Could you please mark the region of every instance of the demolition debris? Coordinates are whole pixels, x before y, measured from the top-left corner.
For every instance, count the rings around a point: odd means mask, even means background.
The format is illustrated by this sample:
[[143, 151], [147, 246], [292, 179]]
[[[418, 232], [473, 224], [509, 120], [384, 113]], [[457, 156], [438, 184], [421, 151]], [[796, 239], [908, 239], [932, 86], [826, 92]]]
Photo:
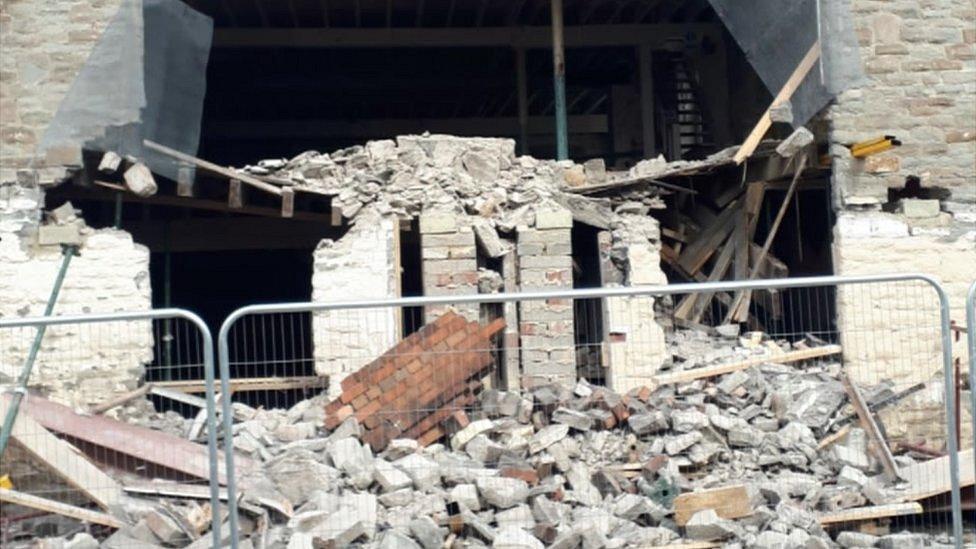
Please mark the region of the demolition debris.
[[[818, 340], [772, 341], [754, 333], [723, 338], [683, 329], [670, 336], [671, 361], [658, 384], [621, 394], [580, 380], [576, 385], [544, 384], [519, 393], [480, 387], [480, 377], [491, 363], [487, 345], [502, 323], [482, 325], [449, 312], [347, 379], [342, 396], [330, 403], [321, 395], [286, 409], [257, 409], [235, 402], [232, 438], [238, 454], [242, 543], [250, 547], [303, 548], [352, 545], [387, 548], [496, 547], [631, 547], [676, 544], [698, 547], [938, 547], [950, 544], [945, 534], [901, 533], [876, 525], [869, 534], [858, 526], [874, 521], [923, 513], [926, 499], [949, 490], [946, 458], [927, 459], [912, 451], [893, 456], [897, 477], [886, 475], [884, 457], [866, 429], [850, 426], [851, 414], [863, 418], [905, 396], [886, 382], [860, 388], [846, 381], [835, 357], [842, 349]], [[13, 469], [13, 488], [0, 488], [0, 499], [13, 505], [9, 547], [27, 546], [38, 536], [42, 547], [203, 547], [211, 542], [209, 489], [191, 482], [206, 478], [205, 449], [192, 419], [146, 416], [147, 401], [135, 397], [109, 413], [140, 420], [154, 430], [100, 416], [87, 417], [31, 396], [14, 434], [19, 465]], [[16, 491], [27, 462], [66, 476], [85, 498], [57, 502]], [[129, 469], [76, 474], [108, 450], [136, 458]], [[962, 452], [963, 485], [972, 484], [972, 452]], [[149, 440], [168, 451], [142, 453]], [[35, 431], [45, 433], [50, 443], [37, 445]], [[79, 534], [77, 519], [94, 525]], [[443, 382], [427, 387], [427, 375]]]

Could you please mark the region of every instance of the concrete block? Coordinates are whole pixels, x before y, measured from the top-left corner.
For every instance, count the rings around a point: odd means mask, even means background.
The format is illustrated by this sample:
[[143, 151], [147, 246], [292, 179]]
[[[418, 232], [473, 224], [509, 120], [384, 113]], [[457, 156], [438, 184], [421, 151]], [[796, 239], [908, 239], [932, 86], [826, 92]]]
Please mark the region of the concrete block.
[[40, 226], [38, 232], [38, 243], [41, 245], [56, 245], [65, 244], [80, 245], [82, 242], [79, 225], [75, 223], [60, 225], [51, 224]]
[[459, 228], [459, 216], [455, 214], [447, 212], [431, 212], [421, 214], [419, 221], [419, 226], [421, 234], [440, 234], [457, 232]]
[[502, 477], [481, 477], [476, 480], [476, 485], [479, 492], [486, 502], [501, 509], [507, 509], [519, 504], [525, 502], [529, 494], [529, 486], [524, 480]]
[[564, 229], [571, 228], [573, 221], [571, 212], [564, 208], [558, 209], [554, 208], [536, 209], [536, 223], [535, 225], [537, 229]]
[[918, 219], [919, 218], [931, 218], [939, 216], [940, 212], [940, 201], [937, 199], [903, 199], [900, 204], [903, 215], [908, 218]]

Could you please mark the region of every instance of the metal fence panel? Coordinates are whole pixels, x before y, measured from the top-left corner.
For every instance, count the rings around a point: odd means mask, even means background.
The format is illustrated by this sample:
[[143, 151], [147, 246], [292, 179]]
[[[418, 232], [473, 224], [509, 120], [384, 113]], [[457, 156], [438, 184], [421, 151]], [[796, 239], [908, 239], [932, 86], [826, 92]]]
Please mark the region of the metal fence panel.
[[[235, 403], [223, 400], [226, 466], [233, 471], [235, 455], [257, 465], [240, 485], [240, 497], [283, 498], [308, 513], [293, 516], [283, 542], [395, 543], [406, 535], [426, 545], [450, 535], [497, 544], [665, 545], [676, 541], [737, 539], [746, 545], [802, 546], [806, 536], [854, 530], [871, 516], [890, 524], [893, 544], [902, 529], [938, 543], [963, 543], [958, 443], [952, 420], [957, 415], [946, 296], [939, 285], [923, 274], [865, 277], [831, 277], [349, 302], [257, 305], [237, 310], [224, 322], [218, 340], [222, 394], [234, 391]], [[747, 325], [721, 325], [729, 304], [744, 300], [752, 311]], [[231, 530], [252, 537], [257, 530], [236, 527], [234, 475], [229, 476]], [[405, 316], [416, 317], [421, 307], [429, 323], [411, 334]]]
[[970, 411], [972, 418], [973, 449], [976, 454], [976, 281], [974, 281], [967, 295], [966, 307], [968, 352], [969, 360], [969, 391], [971, 399]]
[[[0, 378], [6, 387], [0, 398], [0, 416], [18, 408], [2, 460], [3, 486], [0, 490], [0, 545], [7, 547], [32, 546], [40, 538], [74, 537], [72, 544], [87, 547], [86, 535], [113, 547], [145, 546], [147, 535], [171, 547], [195, 542], [204, 547], [218, 543], [222, 513], [219, 504], [226, 471], [218, 466], [216, 407], [214, 397], [213, 340], [205, 323], [194, 314], [177, 308], [144, 312], [0, 319]], [[193, 379], [199, 380], [204, 393], [200, 397], [174, 389]], [[25, 391], [15, 382], [30, 362], [33, 367]]]

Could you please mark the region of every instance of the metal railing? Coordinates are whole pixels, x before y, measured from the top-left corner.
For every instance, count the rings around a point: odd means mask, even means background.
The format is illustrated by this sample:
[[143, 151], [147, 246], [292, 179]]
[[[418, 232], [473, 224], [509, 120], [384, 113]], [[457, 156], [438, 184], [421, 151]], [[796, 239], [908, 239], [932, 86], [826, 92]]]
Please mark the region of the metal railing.
[[[899, 458], [870, 456], [871, 466], [913, 471], [911, 456], [942, 456], [939, 467], [925, 474], [927, 484], [951, 495], [942, 507], [950, 514], [941, 531], [961, 547], [963, 530], [959, 474], [959, 450], [953, 427], [959, 404], [955, 399], [948, 298], [939, 284], [925, 274], [805, 278], [337, 302], [252, 305], [233, 312], [224, 322], [217, 337], [221, 393], [227, 395], [248, 383], [241, 376], [261, 377], [257, 391], [248, 391], [249, 403], [269, 409], [291, 407], [297, 400], [324, 392], [329, 431], [351, 414], [359, 420], [376, 452], [396, 437], [419, 439], [422, 445], [439, 439], [455, 444], [451, 435], [469, 423], [461, 414], [487, 395], [531, 404], [524, 420], [540, 428], [551, 421], [573, 425], [575, 415], [564, 411], [560, 419], [539, 416], [540, 393], [554, 381], [572, 385], [584, 378], [583, 393], [605, 384], [614, 394], [644, 399], [629, 411], [652, 421], [656, 404], [645, 400], [666, 385], [681, 411], [714, 413], [700, 392], [705, 378], [746, 370], [773, 380], [786, 393], [830, 379], [831, 417], [809, 416], [809, 426], [795, 429], [823, 437], [821, 444], [857, 422], [864, 428], [845, 448], [868, 447], [864, 436], [885, 438], [873, 417], [887, 421], [889, 442], [897, 439]], [[745, 291], [753, 294], [750, 325], [765, 335], [730, 335], [724, 327], [725, 344], [678, 356], [673, 351], [685, 343], [694, 349], [699, 335], [714, 336], [714, 329], [698, 323]], [[679, 462], [708, 468], [713, 451], [683, 428], [658, 436], [638, 434], [637, 443], [646, 454], [667, 454]], [[780, 425], [769, 410], [742, 423], [739, 416], [728, 421], [737, 428], [733, 447], [763, 444]], [[234, 405], [228, 397], [222, 401], [226, 470], [235, 471]], [[226, 475], [232, 547], [238, 543], [236, 474]], [[413, 334], [405, 334], [402, 310], [427, 311], [428, 325]], [[910, 529], [939, 531], [939, 525], [909, 515], [897, 518]], [[871, 412], [839, 414], [840, 406], [855, 394]], [[392, 411], [380, 403], [398, 399], [400, 390], [411, 394], [413, 406]], [[260, 444], [237, 443], [237, 449], [262, 460]], [[780, 365], [814, 357], [818, 360], [809, 370]], [[733, 388], [720, 401], [742, 400], [744, 407], [750, 396]], [[794, 452], [784, 451], [784, 469], [793, 459], [806, 463]], [[697, 307], [682, 307], [690, 295], [704, 302]], [[421, 369], [429, 369], [428, 379], [406, 377]], [[696, 311], [693, 320], [674, 314], [679, 309]], [[265, 380], [295, 376], [294, 383], [272, 383]], [[302, 485], [292, 488], [303, 501], [309, 497]], [[694, 371], [696, 367], [715, 370], [709, 377]], [[833, 460], [855, 459], [838, 450]], [[434, 391], [452, 386], [448, 399]], [[615, 421], [605, 413], [594, 413], [593, 418]], [[479, 408], [476, 418], [496, 417]], [[692, 427], [703, 416], [690, 413]], [[809, 391], [803, 398], [820, 398]]]
[[[206, 483], [210, 490], [191, 490], [193, 499], [209, 500], [210, 509], [202, 512], [199, 537], [212, 535], [215, 548], [220, 545], [220, 478], [233, 476], [231, 470], [220, 470], [212, 336], [206, 324], [196, 314], [179, 308], [134, 312], [0, 319], [0, 375], [15, 380], [29, 362], [33, 369], [26, 388], [14, 387], [9, 393], [19, 393], [23, 399], [10, 433], [11, 443], [2, 457], [5, 480], [0, 526], [3, 545], [25, 535], [29, 539], [59, 534], [58, 530], [33, 531], [28, 528], [32, 520], [42, 519], [48, 511], [74, 518], [89, 528], [125, 528], [145, 512], [145, 508], [131, 509], [125, 502], [132, 496], [159, 497], [167, 487]], [[202, 377], [206, 399], [166, 388], [167, 384]], [[0, 395], [0, 406], [6, 414], [16, 399], [12, 395]], [[176, 483], [155, 482], [166, 478]], [[206, 445], [196, 443], [205, 437]]]
[[969, 289], [967, 296], [966, 307], [968, 352], [969, 360], [969, 389], [971, 400], [971, 406], [970, 411], [973, 425], [972, 426], [973, 447], [974, 455], [976, 455], [976, 280]]

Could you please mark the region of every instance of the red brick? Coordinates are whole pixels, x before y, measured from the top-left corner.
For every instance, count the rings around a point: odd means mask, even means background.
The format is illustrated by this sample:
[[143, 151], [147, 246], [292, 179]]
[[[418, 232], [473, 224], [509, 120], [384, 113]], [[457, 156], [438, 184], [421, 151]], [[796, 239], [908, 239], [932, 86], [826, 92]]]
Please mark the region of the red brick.
[[381, 403], [378, 401], [372, 401], [364, 407], [355, 411], [355, 416], [359, 421], [363, 421], [366, 417], [379, 411], [381, 407]]
[[374, 385], [369, 388], [366, 392], [366, 394], [371, 400], [376, 398], [382, 395], [382, 390], [378, 386]]
[[532, 469], [519, 469], [510, 467], [501, 469], [499, 473], [500, 476], [509, 478], [520, 479], [532, 486], [536, 486], [539, 481], [539, 477], [536, 471]]
[[351, 404], [353, 409], [358, 410], [366, 406], [370, 401], [369, 397], [364, 394], [362, 394], [352, 400]]

